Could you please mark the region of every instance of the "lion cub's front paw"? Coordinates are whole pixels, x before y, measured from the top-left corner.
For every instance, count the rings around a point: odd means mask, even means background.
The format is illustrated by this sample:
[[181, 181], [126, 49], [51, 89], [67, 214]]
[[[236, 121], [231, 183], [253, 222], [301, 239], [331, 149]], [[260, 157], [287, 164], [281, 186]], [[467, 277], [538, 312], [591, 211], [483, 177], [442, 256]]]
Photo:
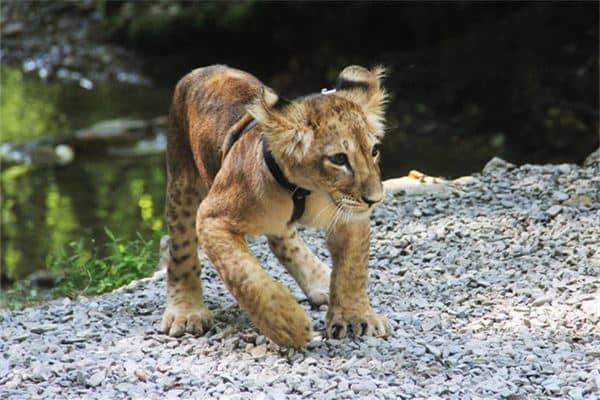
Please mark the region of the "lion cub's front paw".
[[161, 331], [175, 337], [181, 336], [186, 332], [196, 335], [201, 335], [211, 328], [213, 321], [213, 314], [204, 306], [184, 304], [182, 305], [168, 305], [163, 315], [161, 326]]
[[350, 327], [355, 336], [364, 336], [387, 337], [392, 333], [392, 327], [390, 322], [385, 316], [379, 315], [371, 311], [358, 315], [351, 313], [345, 313], [341, 311], [331, 310], [328, 314], [326, 332], [328, 337], [337, 339], [345, 337], [348, 333]]

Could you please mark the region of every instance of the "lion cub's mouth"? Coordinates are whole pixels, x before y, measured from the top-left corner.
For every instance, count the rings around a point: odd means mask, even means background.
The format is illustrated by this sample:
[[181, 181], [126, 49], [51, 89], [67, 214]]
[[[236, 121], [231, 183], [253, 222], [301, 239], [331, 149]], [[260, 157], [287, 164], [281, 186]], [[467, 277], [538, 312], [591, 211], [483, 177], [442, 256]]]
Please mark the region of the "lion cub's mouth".
[[362, 219], [369, 216], [371, 208], [367, 205], [363, 203], [357, 201], [347, 196], [342, 195], [336, 199], [332, 195], [332, 200], [336, 206], [337, 210], [345, 220], [353, 220]]

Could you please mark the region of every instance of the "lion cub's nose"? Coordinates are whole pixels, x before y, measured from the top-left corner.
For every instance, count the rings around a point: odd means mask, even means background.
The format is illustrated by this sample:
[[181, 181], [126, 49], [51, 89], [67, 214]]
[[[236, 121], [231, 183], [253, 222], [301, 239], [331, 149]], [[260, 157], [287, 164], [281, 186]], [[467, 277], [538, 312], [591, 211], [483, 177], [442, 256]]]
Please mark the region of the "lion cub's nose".
[[372, 205], [374, 204], [382, 200], [381, 199], [381, 198], [374, 199], [370, 199], [364, 196], [363, 195], [362, 200], [370, 207], [374, 206]]

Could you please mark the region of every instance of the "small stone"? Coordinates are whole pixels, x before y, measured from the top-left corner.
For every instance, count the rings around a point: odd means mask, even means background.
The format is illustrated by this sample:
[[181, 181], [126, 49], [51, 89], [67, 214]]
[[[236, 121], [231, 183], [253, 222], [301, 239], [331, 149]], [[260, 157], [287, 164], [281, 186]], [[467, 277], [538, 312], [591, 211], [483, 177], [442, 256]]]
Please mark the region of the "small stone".
[[547, 208], [546, 213], [552, 217], [554, 217], [559, 214], [562, 210], [562, 207], [558, 205], [553, 205], [555, 206], [551, 206], [548, 210]]
[[318, 365], [318, 362], [315, 358], [311, 357], [306, 357], [304, 360], [304, 364], [309, 365]]
[[52, 373], [50, 369], [44, 365], [38, 364], [33, 368], [33, 370], [31, 376], [32, 380], [33, 380], [37, 382], [44, 382], [48, 380], [52, 375]]
[[351, 386], [352, 391], [357, 394], [366, 394], [375, 392], [377, 390], [377, 386], [372, 382], [367, 381], [367, 382], [354, 383]]
[[553, 197], [556, 201], [560, 201], [561, 202], [566, 200], [570, 197], [569, 196], [567, 193], [560, 191], [553, 193]]
[[583, 399], [583, 388], [579, 387], [574, 387], [576, 388], [573, 388], [568, 391], [568, 395], [574, 400], [578, 400]]
[[598, 297], [598, 298], [590, 300], [586, 300], [581, 302], [581, 310], [586, 314], [594, 318], [599, 318], [600, 316], [600, 297]]
[[79, 338], [75, 337], [73, 338], [67, 338], [61, 339], [60, 343], [63, 344], [71, 344], [87, 342], [90, 339], [83, 337], [84, 338]]
[[131, 360], [127, 360], [123, 365], [123, 367], [128, 375], [130, 374], [134, 374], [138, 366], [139, 365], [135, 362]]
[[99, 386], [104, 380], [106, 376], [106, 375], [105, 371], [99, 371], [95, 373], [86, 381], [87, 386], [88, 385], [94, 387]]
[[52, 324], [48, 324], [44, 325], [40, 325], [33, 327], [29, 328], [32, 333], [41, 334], [46, 333], [44, 332], [52, 331], [57, 329], [57, 326]]
[[135, 370], [134, 375], [136, 376], [138, 380], [142, 382], [146, 382], [146, 375], [143, 371], [139, 370]]
[[553, 299], [553, 297], [549, 295], [543, 295], [545, 296], [541, 296], [535, 299], [531, 302], [531, 305], [535, 307], [543, 305], [549, 303], [551, 303]]
[[562, 164], [556, 165], [556, 168], [560, 173], [565, 174], [569, 173], [573, 168], [574, 166], [575, 165], [563, 163], [565, 164]]
[[256, 338], [255, 343], [257, 346], [262, 344], [265, 343], [266, 343], [266, 339], [264, 335], [258, 335]]
[[10, 370], [10, 365], [9, 361], [3, 358], [0, 358], [0, 378], [7, 376]]
[[267, 345], [265, 344], [261, 344], [261, 345], [253, 347], [254, 348], [250, 349], [250, 353], [254, 358], [258, 358], [262, 357], [266, 354], [267, 350]]
[[441, 350], [437, 347], [433, 345], [429, 344], [425, 344], [425, 346], [428, 352], [432, 354], [435, 357], [439, 359], [442, 353]]
[[545, 383], [544, 384], [544, 389], [545, 389], [547, 393], [554, 394], [560, 393], [560, 387], [556, 381], [552, 380], [551, 382]]

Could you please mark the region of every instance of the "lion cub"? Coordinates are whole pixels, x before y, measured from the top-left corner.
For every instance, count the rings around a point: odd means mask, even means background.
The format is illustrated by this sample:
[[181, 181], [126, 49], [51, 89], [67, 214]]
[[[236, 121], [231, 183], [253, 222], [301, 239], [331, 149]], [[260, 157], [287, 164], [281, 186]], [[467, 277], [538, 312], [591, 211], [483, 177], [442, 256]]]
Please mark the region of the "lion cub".
[[[312, 338], [312, 323], [287, 288], [269, 277], [244, 240], [246, 235], [266, 234], [271, 249], [313, 304], [329, 304], [325, 330], [329, 337], [344, 338], [350, 327], [355, 335], [389, 336], [392, 329], [389, 321], [372, 310], [367, 295], [367, 275], [371, 209], [383, 199], [377, 144], [383, 136], [386, 93], [380, 85], [383, 69], [368, 70], [359, 66], [346, 67], [339, 75], [336, 90], [308, 96], [291, 102], [284, 101], [252, 75], [226, 66], [217, 65], [193, 70], [177, 84], [170, 111], [168, 132], [166, 217], [170, 238], [167, 262], [167, 303], [160, 329], [174, 337], [186, 333], [201, 334], [210, 328], [213, 316], [203, 303], [202, 286], [199, 277], [201, 268], [196, 251], [199, 242], [228, 289], [262, 332], [280, 346], [301, 347]], [[296, 223], [327, 229], [327, 245], [334, 261], [331, 271], [311, 253], [296, 231]]]

